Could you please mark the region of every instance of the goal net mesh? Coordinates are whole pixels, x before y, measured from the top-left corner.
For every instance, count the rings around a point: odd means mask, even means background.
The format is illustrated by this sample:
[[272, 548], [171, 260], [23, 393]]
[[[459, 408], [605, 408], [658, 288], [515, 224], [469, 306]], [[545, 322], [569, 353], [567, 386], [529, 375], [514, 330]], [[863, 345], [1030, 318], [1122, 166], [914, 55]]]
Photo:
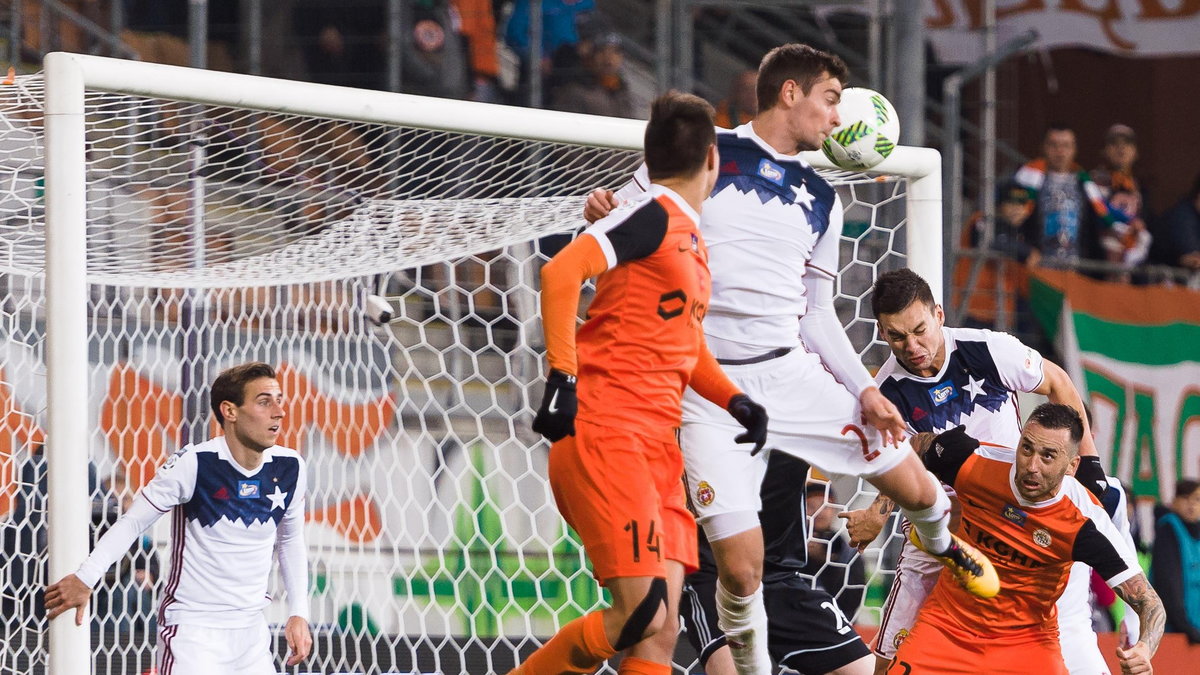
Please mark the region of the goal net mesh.
[[[86, 94], [89, 365], [77, 378], [88, 390], [89, 408], [73, 412], [89, 431], [93, 539], [106, 531], [174, 449], [215, 432], [205, 392], [218, 371], [240, 362], [260, 359], [277, 365], [287, 400], [283, 445], [298, 449], [308, 460], [307, 536], [315, 654], [301, 672], [501, 673], [566, 622], [605, 603], [577, 540], [557, 514], [546, 479], [548, 445], [529, 429], [544, 371], [536, 285], [541, 264], [582, 225], [582, 196], [595, 186], [619, 187], [641, 160], [631, 151], [407, 128], [90, 91]], [[42, 672], [47, 662], [46, 622], [40, 596], [46, 582], [46, 416], [43, 79], [27, 75], [0, 87], [0, 506], [4, 559], [0, 567], [0, 674]], [[903, 264], [905, 181], [862, 174], [830, 174], [848, 208], [837, 309], [868, 364], [878, 366], [884, 355], [864, 302], [874, 275]], [[92, 598], [94, 661], [97, 673], [144, 673], [153, 663], [155, 607], [169, 570], [169, 519], [162, 519], [109, 571]], [[877, 623], [877, 606], [890, 580], [890, 556], [876, 546], [863, 557], [851, 552], [832, 515], [848, 504], [863, 505], [872, 497], [854, 478], [829, 478], [827, 504], [814, 512], [813, 572], [859, 624]], [[267, 617], [278, 639], [288, 614], [277, 577]], [[383, 326], [372, 320], [371, 297], [381, 298], [392, 316]], [[681, 646], [678, 672], [688, 672], [693, 656]]]

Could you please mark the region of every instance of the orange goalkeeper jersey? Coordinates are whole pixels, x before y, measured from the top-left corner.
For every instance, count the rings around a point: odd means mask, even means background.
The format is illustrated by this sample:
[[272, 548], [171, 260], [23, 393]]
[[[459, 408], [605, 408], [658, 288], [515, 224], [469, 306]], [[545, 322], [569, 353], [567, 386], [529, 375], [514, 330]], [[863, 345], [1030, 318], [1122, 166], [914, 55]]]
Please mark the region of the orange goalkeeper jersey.
[[[596, 424], [635, 430], [650, 436], [672, 441], [680, 423], [682, 392], [691, 383], [700, 394], [724, 407], [737, 389], [724, 376], [705, 346], [701, 323], [705, 315], [711, 289], [706, 250], [698, 228], [698, 215], [681, 197], [665, 186], [652, 184], [648, 192], [597, 221], [543, 270], [543, 308], [549, 362], [553, 368], [578, 375], [578, 418]], [[574, 299], [578, 298], [579, 279], [597, 274], [595, 297], [577, 334], [574, 330]], [[600, 253], [586, 254], [597, 246]], [[571, 301], [569, 310], [561, 305]]]
[[1141, 572], [1133, 551], [1129, 550], [1102, 506], [1073, 476], [1065, 476], [1057, 496], [1035, 504], [1021, 498], [1014, 485], [1015, 450], [985, 445], [959, 463], [951, 458], [926, 458], [926, 464], [940, 479], [953, 485], [959, 496], [962, 512], [957, 534], [979, 548], [994, 564], [1002, 585], [999, 594], [991, 599], [980, 599], [959, 586], [945, 570], [921, 611], [920, 620], [952, 625], [975, 634], [1000, 638], [1025, 632], [1057, 632], [1056, 600], [1062, 594], [1073, 561], [1081, 561], [1092, 567], [1112, 587]]

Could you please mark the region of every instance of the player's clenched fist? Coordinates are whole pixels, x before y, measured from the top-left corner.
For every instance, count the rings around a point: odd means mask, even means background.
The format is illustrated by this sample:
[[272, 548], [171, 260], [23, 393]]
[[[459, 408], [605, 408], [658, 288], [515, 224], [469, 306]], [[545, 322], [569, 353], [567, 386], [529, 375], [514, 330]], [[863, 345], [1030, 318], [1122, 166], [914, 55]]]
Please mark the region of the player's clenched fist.
[[546, 437], [550, 442], [555, 442], [568, 435], [575, 436], [574, 422], [578, 405], [576, 393], [576, 377], [558, 370], [551, 370], [546, 382], [545, 392], [540, 406], [532, 425], [532, 429]]
[[768, 419], [765, 409], [744, 394], [737, 394], [730, 399], [726, 410], [747, 430], [733, 439], [738, 443], [750, 443], [755, 446], [751, 452], [752, 456], [762, 450], [766, 442]]
[[595, 189], [588, 197], [585, 205], [584, 214], [584, 218], [589, 222], [594, 222], [608, 215], [609, 212], [618, 206], [618, 201], [613, 190]]

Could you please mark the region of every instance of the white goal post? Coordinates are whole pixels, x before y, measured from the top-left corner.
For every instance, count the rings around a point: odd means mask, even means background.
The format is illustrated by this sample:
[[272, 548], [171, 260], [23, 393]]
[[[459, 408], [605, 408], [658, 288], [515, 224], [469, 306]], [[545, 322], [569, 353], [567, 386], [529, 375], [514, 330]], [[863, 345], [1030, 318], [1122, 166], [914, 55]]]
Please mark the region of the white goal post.
[[[362, 229], [352, 234], [330, 227], [247, 257], [205, 258], [205, 214], [224, 205], [190, 210], [181, 250], [165, 252], [180, 263], [170, 270], [154, 265], [96, 264], [86, 243], [111, 221], [89, 222], [90, 167], [104, 153], [108, 166], [131, 160], [116, 140], [99, 138], [108, 127], [102, 122], [89, 126], [85, 91], [174, 102], [186, 116], [188, 106], [317, 118], [380, 126], [366, 136], [395, 146], [388, 129], [432, 130], [449, 134], [627, 151], [640, 151], [644, 122], [396, 94], [55, 52], [45, 57], [45, 209], [44, 236], [46, 429], [48, 477], [48, 581], [71, 573], [88, 552], [91, 499], [88, 470], [94, 433], [82, 411], [95, 407], [81, 374], [89, 372], [89, 303], [96, 304], [96, 285], [174, 289], [291, 288], [300, 283], [339, 284], [338, 278], [384, 276], [477, 255], [523, 245], [524, 254], [509, 253], [512, 274], [520, 278], [513, 291], [488, 277], [482, 282], [498, 289], [500, 320], [513, 322], [529, 356], [537, 356], [536, 319], [512, 308], [529, 306], [534, 277], [522, 277], [523, 254], [535, 261], [535, 239], [577, 226], [581, 200], [540, 201], [538, 195], [442, 197], [435, 199], [355, 199], [370, 208], [343, 220]], [[935, 150], [902, 146], [867, 175], [840, 171], [818, 152], [804, 157], [836, 180], [868, 193], [886, 180], [903, 180], [903, 246], [890, 223], [885, 250], [926, 278], [938, 294], [942, 288], [942, 188], [940, 155]], [[58, 675], [92, 672], [89, 626], [76, 627], [70, 612], [49, 624], [49, 672]], [[458, 355], [450, 344], [442, 371], [427, 386], [433, 398], [443, 386], [468, 390], [479, 377], [452, 364], [477, 362], [483, 350], [463, 348]], [[529, 394], [521, 390], [515, 399], [490, 402], [497, 421], [507, 417], [512, 436], [519, 436], [517, 420], [529, 413]], [[412, 321], [422, 341], [466, 341], [467, 324], [454, 315], [444, 336], [422, 318]], [[390, 424], [428, 431], [423, 399], [415, 394], [407, 422], [404, 405], [396, 404]], [[531, 151], [521, 168], [550, 181], [558, 168], [542, 169], [539, 160], [560, 150]], [[855, 322], [871, 323], [860, 294], [843, 293], [843, 307]], [[215, 174], [196, 165], [186, 186], [194, 203], [204, 201], [204, 178]], [[844, 270], [857, 265], [874, 273], [876, 260], [857, 253], [858, 242], [848, 240], [849, 260], [843, 260]], [[382, 359], [391, 363], [405, 361], [408, 345], [392, 336]], [[511, 494], [542, 485], [525, 473], [516, 472]], [[397, 610], [401, 626], [412, 613], [424, 625], [438, 623], [423, 610]], [[3, 270], [30, 269], [10, 245]], [[404, 315], [408, 296], [397, 290], [389, 296], [394, 310]], [[216, 154], [197, 143], [191, 156], [197, 163]], [[585, 178], [571, 174], [570, 188], [581, 196]], [[238, 241], [254, 236], [251, 224], [229, 237]], [[629, 167], [628, 157], [610, 165], [606, 176]], [[528, 630], [544, 636], [546, 625], [527, 619]], [[884, 187], [880, 204], [902, 198]], [[501, 617], [514, 622], [521, 610], [509, 607]], [[456, 150], [451, 146], [434, 146], [432, 156]], [[864, 200], [861, 207], [874, 219], [877, 208]], [[398, 234], [384, 231], [398, 223], [407, 228]], [[593, 161], [585, 158], [561, 165], [575, 167]], [[215, 137], [222, 132], [219, 124], [204, 132]], [[524, 373], [525, 383], [536, 381], [537, 373]], [[460, 223], [469, 223], [470, 230], [451, 231]], [[526, 434], [523, 445], [541, 443]], [[178, 133], [193, 134], [198, 127], [188, 126]], [[295, 266], [295, 282], [290, 281], [288, 266]], [[365, 333], [382, 330], [363, 323]], [[162, 124], [159, 117], [139, 124]], [[468, 181], [467, 174], [446, 181]], [[519, 645], [526, 636], [512, 636]]]

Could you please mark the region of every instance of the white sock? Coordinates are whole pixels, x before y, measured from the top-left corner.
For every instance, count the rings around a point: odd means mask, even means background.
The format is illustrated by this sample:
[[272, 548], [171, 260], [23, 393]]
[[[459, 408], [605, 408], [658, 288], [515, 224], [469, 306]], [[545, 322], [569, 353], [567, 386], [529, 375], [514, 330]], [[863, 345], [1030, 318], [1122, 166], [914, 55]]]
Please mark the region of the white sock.
[[718, 614], [718, 626], [726, 636], [734, 663], [739, 675], [770, 675], [773, 671], [767, 643], [767, 618], [763, 596], [763, 588], [761, 583], [754, 593], [747, 597], [739, 597], [727, 591], [718, 581], [715, 595]]
[[940, 482], [932, 473], [925, 472], [929, 479], [936, 487], [936, 499], [934, 505], [926, 509], [917, 511], [901, 510], [917, 530], [919, 536], [926, 550], [935, 554], [941, 554], [948, 550], [951, 544], [951, 534], [948, 528], [950, 517], [951, 503]]

